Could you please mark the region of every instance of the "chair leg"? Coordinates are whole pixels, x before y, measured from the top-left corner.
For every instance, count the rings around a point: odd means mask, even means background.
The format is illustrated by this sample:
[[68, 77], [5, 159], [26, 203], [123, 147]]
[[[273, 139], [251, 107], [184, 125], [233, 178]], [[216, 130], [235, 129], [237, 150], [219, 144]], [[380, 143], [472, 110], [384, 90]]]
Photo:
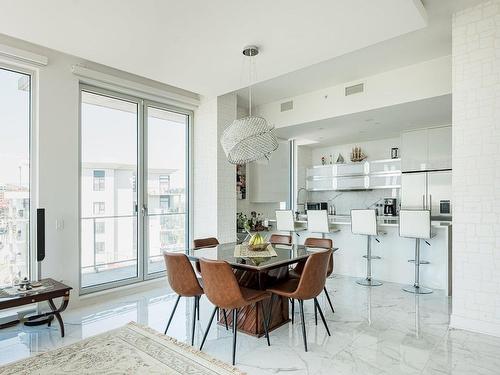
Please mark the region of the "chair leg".
[[315, 322], [316, 327], [318, 323], [318, 319], [317, 314], [318, 313], [316, 304], [314, 304], [314, 308]]
[[237, 327], [238, 313], [238, 309], [234, 308], [236, 309], [233, 309], [233, 339], [232, 358], [232, 364], [235, 365], [236, 344], [237, 334]]
[[227, 314], [225, 309], [222, 309], [224, 319], [225, 323], [225, 327], [227, 331], [228, 329]]
[[195, 330], [196, 318], [198, 307], [198, 296], [195, 296], [194, 299], [193, 316], [192, 320], [191, 341], [191, 346], [194, 346]]
[[215, 315], [218, 310], [218, 307], [216, 306], [213, 311], [210, 318], [209, 322], [206, 329], [200, 346], [200, 350], [202, 350], [204, 344], [209, 332], [210, 327], [213, 321]]
[[[268, 317], [266, 317], [266, 315], [264, 311], [264, 305], [263, 301], [261, 301], [256, 304], [259, 304], [260, 302], [260, 308], [262, 313], [262, 317], [265, 333], [265, 334], [267, 341], [269, 347], [270, 345], [270, 341], [268, 328], [267, 321]], [[259, 307], [257, 306], [256, 306], [257, 308]]]
[[164, 334], [166, 334], [168, 329], [170, 325], [176, 310], [178, 304], [181, 297], [179, 294], [174, 305], [174, 307], [169, 318], [166, 328], [164, 332]]
[[314, 298], [314, 302], [320, 314], [320, 316], [326, 329], [329, 336], [331, 336], [330, 331], [328, 327], [324, 316], [320, 306], [317, 300], [317, 298]]
[[303, 302], [303, 300], [299, 300], [300, 313], [301, 317], [302, 325], [302, 332], [304, 344], [304, 347], [306, 352], [308, 351], [307, 344], [306, 332], [304, 315]]
[[200, 318], [200, 302], [201, 296], [198, 296], [196, 301], [197, 307], [197, 319], [199, 322]]
[[325, 294], [327, 298], [327, 300], [330, 306], [333, 313], [335, 313], [330, 297], [328, 292], [325, 285], [324, 290]]
[[293, 299], [291, 299], [292, 305], [292, 311], [291, 315], [292, 315], [291, 319], [291, 323], [294, 324], [294, 320], [295, 306], [295, 300]]

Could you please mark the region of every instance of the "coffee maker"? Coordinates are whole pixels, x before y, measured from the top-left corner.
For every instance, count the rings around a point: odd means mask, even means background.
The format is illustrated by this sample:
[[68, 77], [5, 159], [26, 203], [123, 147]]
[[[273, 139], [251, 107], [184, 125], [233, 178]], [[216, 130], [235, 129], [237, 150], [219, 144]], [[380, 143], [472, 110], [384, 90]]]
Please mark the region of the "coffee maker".
[[397, 199], [395, 198], [385, 198], [384, 201], [384, 216], [396, 216], [397, 214]]

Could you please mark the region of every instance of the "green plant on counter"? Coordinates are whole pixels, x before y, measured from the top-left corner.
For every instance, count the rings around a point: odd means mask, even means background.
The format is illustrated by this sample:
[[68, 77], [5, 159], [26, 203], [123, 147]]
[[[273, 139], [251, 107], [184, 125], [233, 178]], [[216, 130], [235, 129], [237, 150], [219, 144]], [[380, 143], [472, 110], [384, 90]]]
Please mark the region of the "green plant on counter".
[[250, 221], [246, 215], [240, 212], [238, 213], [237, 214], [237, 229], [241, 230], [245, 230], [249, 231], [250, 229]]

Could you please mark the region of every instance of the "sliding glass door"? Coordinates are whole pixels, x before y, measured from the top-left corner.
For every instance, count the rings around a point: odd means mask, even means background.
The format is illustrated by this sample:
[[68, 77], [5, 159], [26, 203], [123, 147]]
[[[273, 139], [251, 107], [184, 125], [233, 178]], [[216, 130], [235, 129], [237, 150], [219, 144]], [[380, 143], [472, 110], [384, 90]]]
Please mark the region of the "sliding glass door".
[[81, 284], [82, 288], [139, 277], [138, 262], [138, 215], [137, 208], [138, 143], [139, 103], [129, 100], [116, 98], [98, 93], [82, 91], [81, 96], [81, 204], [80, 208], [81, 218]]
[[164, 251], [171, 251], [185, 248], [187, 240], [186, 200], [187, 164], [187, 152], [189, 115], [173, 112], [164, 108], [146, 105], [146, 132], [147, 136], [146, 159], [147, 164], [145, 181], [147, 185], [147, 238], [147, 257], [146, 261], [147, 269], [147, 274], [153, 274], [165, 270], [164, 260], [162, 255]]
[[30, 220], [30, 139], [31, 117], [31, 75], [6, 69], [0, 67], [0, 225], [0, 286], [10, 285], [17, 280], [26, 277], [30, 278]]
[[162, 275], [165, 270], [162, 252], [186, 248], [188, 239], [186, 194], [188, 161], [187, 155], [190, 114], [137, 98], [82, 85], [81, 98], [81, 156], [80, 191], [81, 275], [81, 288], [83, 293], [114, 287]]

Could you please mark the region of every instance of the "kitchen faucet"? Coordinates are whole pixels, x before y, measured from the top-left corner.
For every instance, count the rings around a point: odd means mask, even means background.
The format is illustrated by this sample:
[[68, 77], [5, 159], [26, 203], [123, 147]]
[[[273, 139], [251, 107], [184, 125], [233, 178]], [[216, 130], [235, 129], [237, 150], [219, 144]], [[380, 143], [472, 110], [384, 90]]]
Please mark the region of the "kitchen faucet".
[[[304, 210], [305, 213], [307, 209], [307, 199], [308, 197], [306, 188], [302, 187], [298, 189], [297, 194], [296, 206], [299, 206], [299, 205], [303, 206]], [[306, 198], [304, 202], [305, 203], [299, 203], [299, 199], [301, 191], [305, 191], [306, 193]], [[297, 214], [298, 212], [298, 207], [297, 208]]]

